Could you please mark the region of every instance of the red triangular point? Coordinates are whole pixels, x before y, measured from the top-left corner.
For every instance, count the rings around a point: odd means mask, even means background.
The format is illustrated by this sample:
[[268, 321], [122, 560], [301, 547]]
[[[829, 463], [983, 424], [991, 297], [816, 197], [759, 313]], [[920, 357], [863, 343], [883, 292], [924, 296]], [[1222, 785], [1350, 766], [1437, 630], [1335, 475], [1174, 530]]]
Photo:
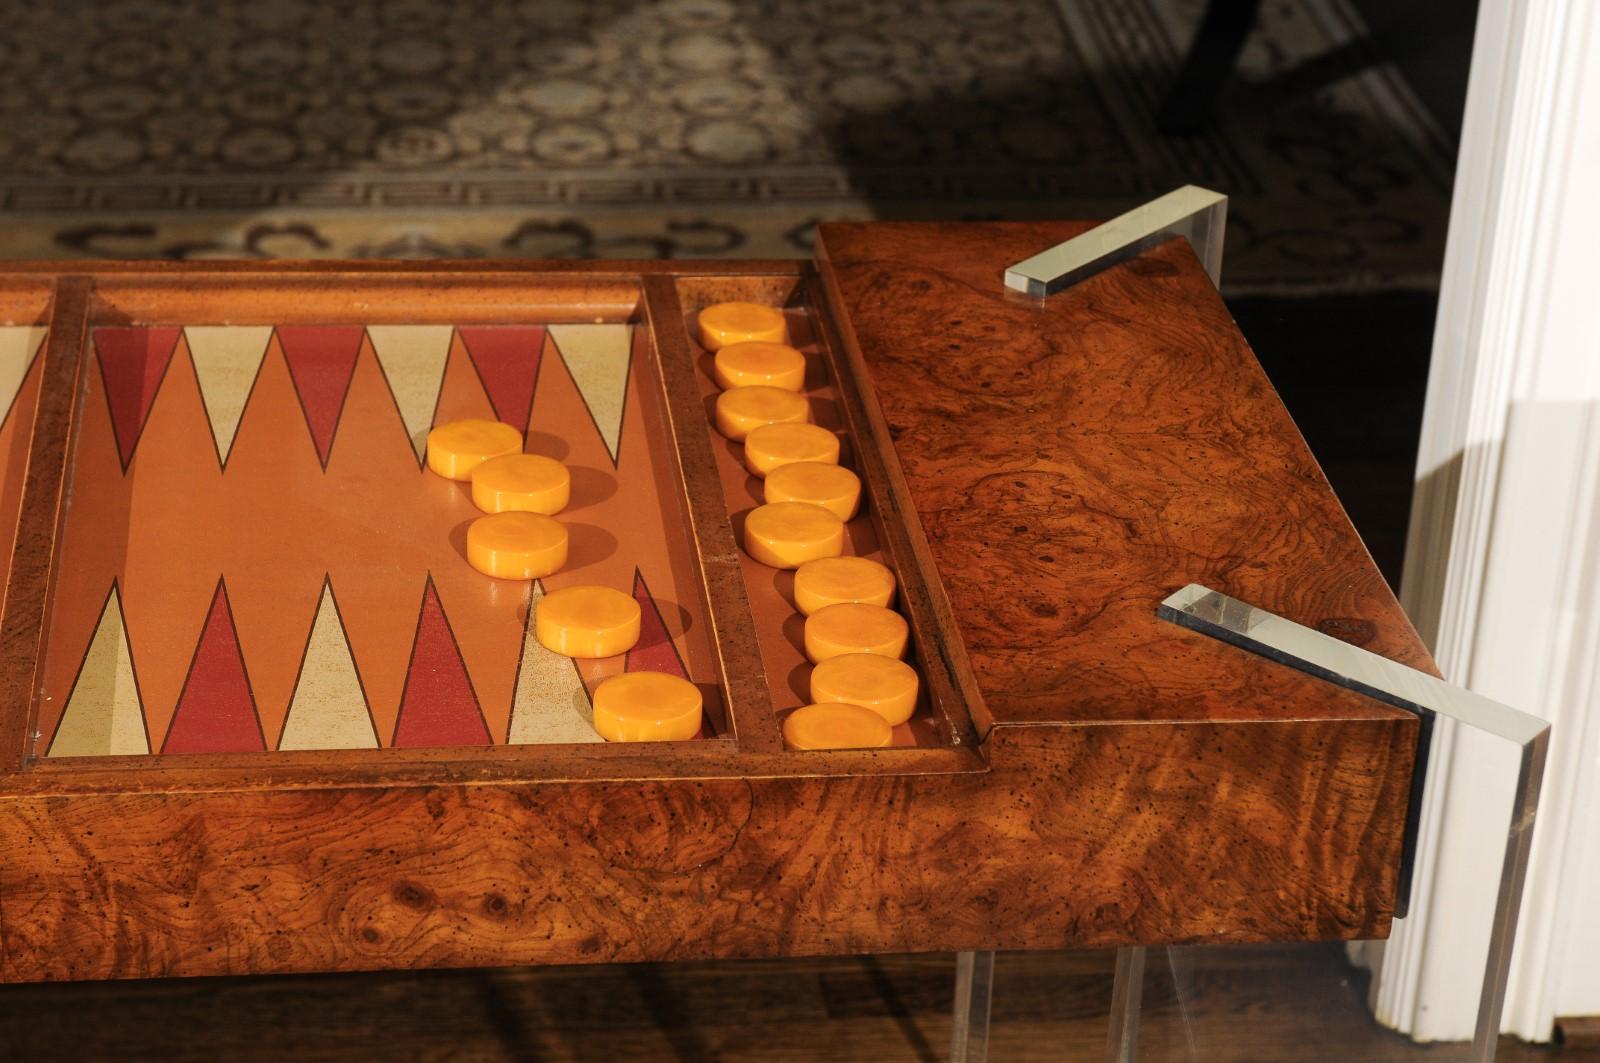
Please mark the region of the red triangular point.
[[640, 639], [626, 656], [625, 671], [649, 671], [662, 672], [688, 679], [687, 671], [667, 630], [661, 613], [640, 572], [636, 570], [633, 595], [641, 610]]
[[223, 581], [219, 581], [162, 752], [166, 753], [263, 752], [265, 745]]
[[426, 747], [488, 745], [491, 739], [455, 638], [430, 577], [426, 585], [410, 663], [393, 740], [394, 747]]
[[364, 334], [364, 326], [280, 326], [275, 330], [309, 429], [324, 469], [327, 463]]
[[94, 330], [94, 343], [122, 465], [126, 471], [182, 331], [179, 327], [105, 326]]
[[480, 326], [458, 328], [458, 332], [488, 396], [498, 419], [525, 430], [528, 424], [545, 334], [544, 326]]

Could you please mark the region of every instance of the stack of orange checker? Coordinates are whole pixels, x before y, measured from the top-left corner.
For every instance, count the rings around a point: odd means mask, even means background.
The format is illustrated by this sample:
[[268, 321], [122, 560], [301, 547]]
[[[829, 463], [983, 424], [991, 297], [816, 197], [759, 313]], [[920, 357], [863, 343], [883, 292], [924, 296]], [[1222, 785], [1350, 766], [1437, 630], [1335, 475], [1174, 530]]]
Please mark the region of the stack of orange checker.
[[752, 559], [771, 567], [796, 570], [795, 601], [805, 620], [804, 650], [814, 666], [809, 687], [813, 703], [791, 711], [782, 722], [785, 741], [793, 749], [875, 748], [890, 745], [893, 726], [905, 722], [915, 709], [920, 682], [916, 671], [902, 661], [909, 635], [905, 620], [890, 608], [896, 584], [891, 570], [871, 559], [843, 556], [846, 523], [860, 510], [861, 483], [854, 472], [841, 466], [839, 439], [812, 422], [804, 388], [806, 366], [804, 354], [789, 344], [782, 310], [737, 301], [708, 306], [697, 315], [698, 339], [714, 355], [713, 374], [723, 390], [715, 402], [714, 423], [720, 434], [744, 445], [744, 464], [753, 476], [763, 479], [763, 504], [746, 515], [743, 546]]

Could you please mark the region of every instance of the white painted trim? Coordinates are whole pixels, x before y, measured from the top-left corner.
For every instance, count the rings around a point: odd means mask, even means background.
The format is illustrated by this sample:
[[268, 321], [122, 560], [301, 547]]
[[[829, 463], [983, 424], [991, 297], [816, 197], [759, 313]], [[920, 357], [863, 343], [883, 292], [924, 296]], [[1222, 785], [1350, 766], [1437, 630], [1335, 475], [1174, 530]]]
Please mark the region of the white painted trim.
[[[1575, 810], [1600, 801], [1582, 769], [1600, 736], [1593, 657], [1600, 643], [1600, 520], [1595, 511], [1600, 468], [1600, 423], [1589, 400], [1600, 398], [1600, 264], [1592, 235], [1600, 226], [1600, 84], [1591, 68], [1600, 63], [1600, 19], [1592, 0], [1482, 0], [1479, 15], [1423, 426], [1402, 599], [1446, 676], [1556, 722], [1508, 1002], [1508, 1028], [1530, 1039], [1547, 1039], [1556, 1001], [1600, 999], [1600, 964], [1585, 978], [1567, 963], [1575, 889], [1600, 897], [1600, 883], [1576, 877], [1600, 865], [1595, 827]], [[1470, 1038], [1502, 836], [1486, 828], [1496, 798], [1492, 750], [1471, 736], [1440, 726], [1424, 806], [1412, 916], [1398, 924], [1386, 948], [1358, 950], [1376, 969], [1372, 1003], [1380, 1020], [1422, 1040]]]
[[[1599, 824], [1582, 823], [1575, 814], [1584, 779], [1582, 752], [1600, 728], [1600, 712], [1594, 712], [1593, 656], [1600, 643], [1600, 585], [1594, 578], [1600, 562], [1600, 401], [1527, 400], [1516, 401], [1511, 409], [1470, 685], [1493, 698], [1532, 707], [1554, 726], [1506, 1002], [1504, 1029], [1531, 1040], [1548, 1040], [1554, 1015], [1554, 971], [1583, 887], [1570, 876]], [[1478, 780], [1474, 802], [1449, 810], [1441, 836], [1442, 847], [1461, 849], [1454, 862], [1470, 877], [1461, 882], [1439, 881], [1435, 906], [1443, 912], [1490, 901], [1499, 857], [1484, 854], [1485, 823], [1503, 821], [1510, 801], [1509, 767], [1504, 781], [1494, 780], [1488, 756], [1457, 763], [1457, 772]], [[1450, 968], [1483, 944], [1471, 945], [1476, 924], [1460, 928], [1428, 957], [1438, 991], [1418, 993], [1424, 1003], [1433, 995], [1449, 1000]], [[1426, 1034], [1449, 1035], [1441, 1021], [1423, 1018], [1417, 1032]]]
[[[1586, 464], [1579, 481], [1588, 493], [1576, 502], [1567, 574], [1571, 581], [1562, 586], [1562, 607], [1555, 655], [1562, 669], [1553, 679], [1552, 705], [1565, 732], [1550, 774], [1541, 827], [1546, 851], [1534, 855], [1541, 873], [1525, 904], [1523, 940], [1525, 963], [1516, 968], [1508, 997], [1508, 1028], [1527, 1038], [1547, 1038], [1553, 1018], [1600, 1014], [1600, 923], [1595, 914], [1600, 894], [1600, 818], [1590, 814], [1600, 797], [1595, 768], [1600, 764], [1600, 402], [1589, 403], [1582, 454]], [[1600, 362], [1600, 346], [1597, 342], [1594, 361]]]
[[[1496, 465], [1495, 457], [1469, 441], [1488, 436], [1472, 397], [1488, 388], [1475, 386], [1485, 311], [1482, 278], [1489, 273], [1494, 242], [1493, 216], [1500, 199], [1503, 176], [1497, 161], [1505, 157], [1511, 107], [1507, 85], [1515, 78], [1524, 12], [1505, 0], [1483, 0], [1479, 9], [1431, 363], [1401, 592], [1402, 603], [1448, 679], [1461, 676], [1463, 626], [1458, 612], [1451, 622], [1444, 618], [1446, 598], [1459, 605], [1477, 600], [1479, 568], [1460, 561], [1471, 553], [1470, 516], [1455, 520], [1457, 506], [1468, 516], [1478, 509]], [[1410, 917], [1395, 926], [1390, 939], [1365, 952], [1365, 961], [1375, 968], [1371, 1003], [1379, 1020], [1409, 1034], [1414, 1028], [1421, 959], [1430, 928], [1429, 903], [1436, 875], [1438, 830], [1452, 762], [1455, 728], [1442, 720], [1435, 731], [1431, 775], [1424, 793]]]

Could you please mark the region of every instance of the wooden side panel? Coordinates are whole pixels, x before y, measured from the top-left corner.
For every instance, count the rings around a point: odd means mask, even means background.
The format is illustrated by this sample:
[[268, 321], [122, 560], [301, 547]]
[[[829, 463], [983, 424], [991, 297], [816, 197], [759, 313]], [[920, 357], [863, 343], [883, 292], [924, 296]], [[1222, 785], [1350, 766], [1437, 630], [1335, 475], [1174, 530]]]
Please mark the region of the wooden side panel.
[[1387, 932], [1414, 721], [997, 728], [990, 739], [995, 770], [967, 775], [733, 779], [673, 782], [14, 798], [0, 803], [0, 970], [8, 981], [999, 948], [1100, 947], [1134, 942], [1306, 940], [1379, 936]]

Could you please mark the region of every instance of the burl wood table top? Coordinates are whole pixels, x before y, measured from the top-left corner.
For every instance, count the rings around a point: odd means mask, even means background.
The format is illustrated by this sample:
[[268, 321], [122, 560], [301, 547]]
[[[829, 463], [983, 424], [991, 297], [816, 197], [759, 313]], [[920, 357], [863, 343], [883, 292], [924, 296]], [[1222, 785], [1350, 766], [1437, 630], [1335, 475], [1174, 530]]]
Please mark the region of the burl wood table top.
[[973, 709], [978, 725], [1048, 722], [1392, 717], [1395, 710], [1157, 620], [1157, 602], [1188, 582], [1198, 582], [1417, 667], [1431, 668], [1429, 657], [1187, 242], [1177, 239], [1040, 302], [1005, 290], [1000, 279], [1005, 266], [1089, 228], [1083, 223], [834, 223], [821, 227], [819, 259], [847, 341], [867, 369], [914, 508], [984, 701]]
[[[1086, 227], [1080, 224], [824, 225], [818, 262], [17, 264], [0, 273], [0, 320], [46, 333], [8, 450], [22, 499], [0, 505], [15, 530], [0, 644], [0, 982], [273, 972], [1384, 937], [1400, 901], [1405, 824], [1419, 719], [1157, 619], [1158, 601], [1194, 581], [1424, 668], [1426, 655], [1187, 243], [1171, 242], [1040, 303], [1005, 292], [1003, 268]], [[40, 652], [67, 541], [74, 433], [116, 411], [80, 401], [99, 366], [93, 329], [180, 325], [554, 326], [598, 323], [635, 329], [635, 400], [651, 387], [660, 433], [572, 405], [582, 465], [626, 475], [629, 440], [656, 439], [662, 498], [681, 507], [682, 566], [640, 566], [652, 596], [703, 597], [704, 610], [663, 610], [712, 638], [722, 714], [705, 741], [632, 745], [521, 742], [53, 757], [37, 746]], [[802, 672], [761, 647], [762, 593], [787, 593], [771, 572], [748, 572], [738, 546], [739, 517], [758, 497], [707, 422], [705, 358], [689, 331], [698, 311], [725, 299], [758, 301], [808, 321], [806, 347], [866, 489], [872, 545], [896, 571], [930, 710], [900, 748], [811, 752], [784, 749], [777, 721]], [[263, 378], [297, 433], [305, 480], [322, 475], [315, 418], [289, 405], [293, 352], [274, 350]], [[411, 441], [433, 408], [402, 387], [380, 421], [397, 465], [422, 477]], [[373, 345], [346, 417], [395, 388]], [[178, 376], [180, 408], [207, 461], [215, 457], [194, 379]], [[605, 509], [620, 561], [656, 526]], [[555, 335], [540, 373], [585, 362], [573, 336]], [[124, 456], [102, 437], [106, 484], [122, 482]], [[231, 444], [241, 473], [259, 425], [244, 425]], [[453, 379], [480, 397], [463, 343]], [[323, 583], [316, 569], [300, 610], [308, 625]], [[193, 623], [220, 582], [207, 571]], [[101, 587], [79, 628], [106, 614]], [[519, 601], [491, 629], [515, 632]], [[410, 600], [431, 609], [420, 573]]]

